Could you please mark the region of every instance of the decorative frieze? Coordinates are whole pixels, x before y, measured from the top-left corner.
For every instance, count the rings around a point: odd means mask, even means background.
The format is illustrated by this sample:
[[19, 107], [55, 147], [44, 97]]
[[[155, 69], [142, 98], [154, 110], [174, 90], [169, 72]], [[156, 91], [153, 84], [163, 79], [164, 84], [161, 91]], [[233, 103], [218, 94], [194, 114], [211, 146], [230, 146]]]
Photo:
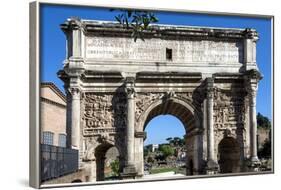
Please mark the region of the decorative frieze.
[[116, 129], [113, 128], [125, 128], [126, 120], [125, 121], [126, 111], [125, 112], [126, 104], [126, 99], [125, 95], [121, 93], [119, 94], [113, 94], [107, 93], [109, 94], [99, 93], [85, 93], [82, 103], [83, 114], [82, 118], [83, 122], [83, 134], [88, 136], [89, 135], [93, 135], [102, 131], [116, 133]]
[[228, 128], [234, 129], [239, 128], [244, 128], [245, 120], [245, 110], [244, 101], [246, 93], [243, 91], [239, 91], [223, 90], [216, 88], [214, 95], [214, 122], [215, 130], [224, 130]]

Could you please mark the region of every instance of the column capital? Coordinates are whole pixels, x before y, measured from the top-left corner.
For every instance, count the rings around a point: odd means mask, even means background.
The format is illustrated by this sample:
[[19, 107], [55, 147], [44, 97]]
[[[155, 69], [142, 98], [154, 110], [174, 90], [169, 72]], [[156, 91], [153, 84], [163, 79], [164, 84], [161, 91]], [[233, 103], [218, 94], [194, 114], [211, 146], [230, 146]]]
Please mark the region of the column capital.
[[79, 87], [69, 87], [67, 92], [71, 94], [72, 95], [72, 99], [80, 99], [81, 93], [81, 89], [80, 91]]
[[248, 80], [246, 87], [246, 91], [248, 92], [248, 96], [250, 99], [250, 102], [252, 102], [251, 100], [253, 100], [256, 96], [258, 88], [258, 84], [257, 82], [250, 79], [251, 80]]
[[127, 98], [130, 99], [134, 98], [135, 96], [135, 87], [134, 89], [135, 83], [135, 78], [133, 77], [127, 77], [125, 83], [125, 91], [127, 95]]
[[251, 39], [256, 42], [259, 38], [258, 34], [256, 30], [251, 28], [246, 28], [243, 33], [244, 33], [245, 38], [247, 39]]
[[214, 79], [210, 77], [206, 79], [206, 94], [208, 99], [213, 98], [214, 94]]
[[247, 86], [246, 90], [247, 90], [249, 98], [250, 97], [251, 97], [255, 98], [256, 96], [258, 87], [256, 83], [256, 85], [250, 84], [252, 85]]

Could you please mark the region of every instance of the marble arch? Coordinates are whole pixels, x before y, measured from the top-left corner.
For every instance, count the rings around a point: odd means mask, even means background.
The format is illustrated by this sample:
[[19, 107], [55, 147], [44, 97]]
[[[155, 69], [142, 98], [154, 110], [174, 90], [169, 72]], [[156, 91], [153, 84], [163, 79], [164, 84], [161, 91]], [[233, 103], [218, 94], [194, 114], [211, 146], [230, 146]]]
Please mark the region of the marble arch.
[[187, 165], [195, 165], [188, 174], [215, 174], [220, 172], [218, 161], [220, 151], [225, 149], [218, 146], [222, 139], [229, 137], [234, 138], [237, 143], [239, 152], [239, 168], [235, 167], [235, 172], [250, 171], [259, 164], [256, 142], [256, 97], [258, 82], [262, 78], [256, 62], [256, 44], [258, 40], [258, 33], [253, 29], [237, 29], [158, 25], [152, 26], [153, 31], [147, 31], [144, 35], [145, 42], [140, 40], [136, 42], [130, 37], [132, 30], [126, 30], [117, 23], [71, 18], [60, 26], [66, 36], [67, 50], [63, 67], [58, 73], [59, 78], [64, 82], [67, 99], [67, 146], [79, 150], [79, 169], [85, 171], [86, 179], [92, 182], [96, 180], [97, 161], [95, 152], [96, 148], [105, 143], [117, 147], [120, 153], [120, 179], [139, 178], [143, 177], [143, 149], [144, 127], [151, 118], [158, 114], [172, 113], [181, 119], [187, 127], [186, 141], [192, 145], [190, 149], [192, 156]]

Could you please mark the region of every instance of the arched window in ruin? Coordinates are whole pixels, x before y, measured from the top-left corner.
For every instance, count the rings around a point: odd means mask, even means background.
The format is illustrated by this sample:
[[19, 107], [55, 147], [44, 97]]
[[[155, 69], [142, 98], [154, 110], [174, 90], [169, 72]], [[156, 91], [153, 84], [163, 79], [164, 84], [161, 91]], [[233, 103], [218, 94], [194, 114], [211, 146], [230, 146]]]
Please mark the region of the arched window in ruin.
[[218, 161], [220, 168], [220, 172], [223, 173], [232, 173], [239, 172], [240, 170], [240, 148], [239, 144], [236, 139], [235, 139], [232, 137], [226, 137], [222, 139], [218, 146], [218, 150], [219, 154], [218, 153], [219, 158]]
[[97, 147], [95, 151], [96, 163], [96, 180], [99, 181], [110, 180], [115, 179], [119, 177], [119, 152], [117, 148], [111, 144], [107, 143], [103, 143]]

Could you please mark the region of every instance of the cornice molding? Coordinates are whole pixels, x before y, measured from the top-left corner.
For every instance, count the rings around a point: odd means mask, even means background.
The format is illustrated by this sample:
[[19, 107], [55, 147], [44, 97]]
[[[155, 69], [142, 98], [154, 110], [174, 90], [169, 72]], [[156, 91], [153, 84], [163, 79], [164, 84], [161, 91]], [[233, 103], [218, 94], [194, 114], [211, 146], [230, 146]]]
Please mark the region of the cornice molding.
[[[241, 39], [258, 39], [258, 34], [256, 30], [251, 28], [243, 28], [239, 29], [233, 28], [226, 28], [204, 27], [185, 26], [179, 25], [169, 25], [157, 24], [153, 24], [149, 27], [152, 30], [144, 31], [144, 36], [150, 38], [159, 38], [184, 37], [206, 39]], [[61, 24], [61, 29], [65, 32], [73, 30], [80, 29], [86, 34], [91, 33], [99, 34], [103, 36], [114, 36], [118, 33], [118, 36], [129, 37], [133, 31], [132, 28], [125, 28], [117, 22], [109, 21], [85, 20], [77, 18], [69, 18], [65, 23]]]

